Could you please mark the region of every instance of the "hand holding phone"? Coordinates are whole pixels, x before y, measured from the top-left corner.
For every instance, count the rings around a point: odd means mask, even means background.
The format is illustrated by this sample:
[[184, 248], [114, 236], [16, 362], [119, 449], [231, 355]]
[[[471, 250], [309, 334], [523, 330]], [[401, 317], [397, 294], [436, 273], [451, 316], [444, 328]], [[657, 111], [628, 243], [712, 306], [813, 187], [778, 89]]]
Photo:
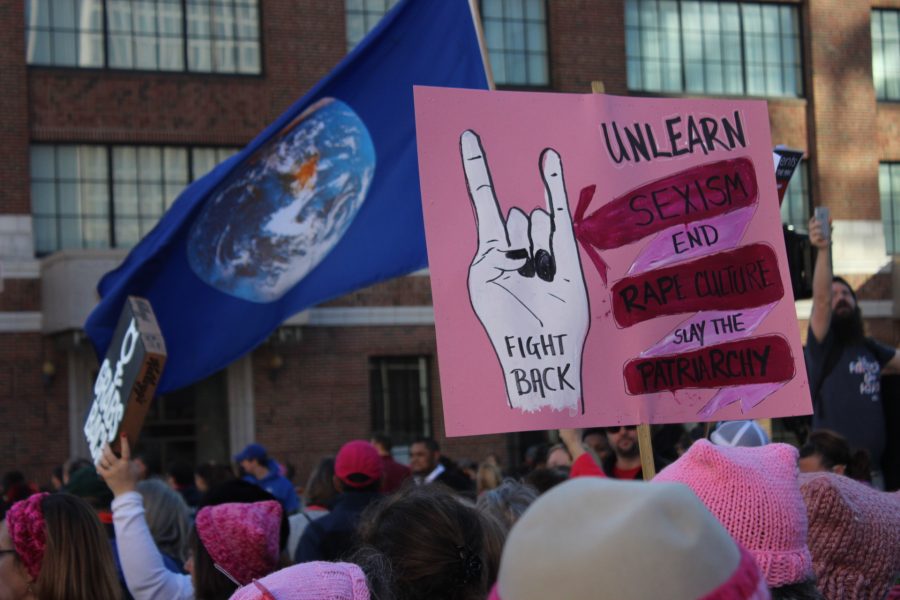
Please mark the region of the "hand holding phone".
[[814, 211], [814, 217], [819, 223], [821, 227], [823, 236], [826, 241], [830, 241], [830, 228], [831, 230], [829, 208], [824, 206], [817, 206]]

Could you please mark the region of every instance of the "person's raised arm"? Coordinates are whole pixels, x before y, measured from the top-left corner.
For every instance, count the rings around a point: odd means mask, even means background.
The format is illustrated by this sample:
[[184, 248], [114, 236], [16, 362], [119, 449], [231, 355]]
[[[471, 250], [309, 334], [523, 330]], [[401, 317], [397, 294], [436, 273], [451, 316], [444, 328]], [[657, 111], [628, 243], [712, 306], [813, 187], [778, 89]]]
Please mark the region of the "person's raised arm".
[[572, 458], [573, 462], [586, 452], [581, 440], [581, 431], [576, 429], [559, 429], [559, 435], [561, 440], [567, 449]]
[[[810, 330], [818, 342], [823, 342], [829, 330], [832, 314], [832, 283], [831, 236], [829, 231], [827, 237], [823, 225], [814, 216], [809, 223], [809, 233], [810, 243], [818, 250], [813, 273], [813, 304], [810, 319]], [[826, 225], [830, 228], [830, 223]]]
[[166, 569], [161, 555], [153, 539], [146, 521], [141, 495], [135, 490], [138, 478], [136, 465], [130, 459], [130, 449], [127, 439], [123, 436], [121, 442], [122, 449], [121, 458], [114, 454], [108, 444], [104, 445], [102, 456], [97, 465], [98, 472], [115, 495], [112, 505], [117, 551], [128, 590], [136, 600], [153, 600], [157, 598], [165, 598], [175, 600], [193, 600], [194, 592], [190, 576], [173, 573]]

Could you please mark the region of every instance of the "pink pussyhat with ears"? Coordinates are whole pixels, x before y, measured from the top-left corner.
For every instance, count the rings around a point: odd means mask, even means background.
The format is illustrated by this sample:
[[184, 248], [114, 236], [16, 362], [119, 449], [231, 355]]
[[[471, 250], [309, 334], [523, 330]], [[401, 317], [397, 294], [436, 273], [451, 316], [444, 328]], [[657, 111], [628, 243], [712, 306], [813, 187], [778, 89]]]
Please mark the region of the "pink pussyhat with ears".
[[809, 540], [818, 587], [827, 600], [861, 600], [869, 598], [883, 598], [891, 587], [893, 578], [900, 573], [900, 493], [883, 492], [844, 476], [826, 472], [818, 472], [800, 475], [801, 492], [806, 504], [809, 521]]
[[40, 493], [15, 503], [6, 513], [7, 530], [12, 541], [13, 548], [29, 574], [34, 580], [38, 579], [46, 546], [46, 526], [41, 506], [42, 501], [50, 494]]
[[204, 507], [197, 514], [195, 523], [198, 537], [215, 564], [241, 585], [245, 585], [274, 571], [278, 565], [280, 532], [282, 509], [277, 501], [268, 500], [254, 503], [229, 503]]
[[231, 596], [230, 600], [369, 600], [370, 596], [365, 575], [357, 565], [346, 563], [318, 562], [308, 562], [291, 566], [254, 581], [238, 590]]
[[756, 447], [729, 447], [717, 446], [705, 440], [699, 440], [690, 447], [687, 452], [657, 475], [652, 482], [680, 482], [688, 485], [738, 542], [753, 555], [771, 588], [807, 581], [813, 577], [812, 561], [807, 543], [807, 516], [798, 481], [798, 451], [788, 444], [772, 444]]

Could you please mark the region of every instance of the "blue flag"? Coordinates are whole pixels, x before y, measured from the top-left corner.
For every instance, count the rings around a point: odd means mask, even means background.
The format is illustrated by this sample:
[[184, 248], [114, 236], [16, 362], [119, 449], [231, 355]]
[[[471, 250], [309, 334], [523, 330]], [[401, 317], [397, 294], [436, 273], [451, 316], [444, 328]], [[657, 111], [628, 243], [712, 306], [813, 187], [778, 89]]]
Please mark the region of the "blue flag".
[[376, 282], [424, 268], [427, 261], [417, 165], [413, 96], [413, 84], [486, 89], [487, 82], [468, 0], [405, 0], [385, 15], [381, 22], [333, 71], [239, 153], [187, 188], [155, 227], [99, 285], [101, 301], [84, 325], [100, 357], [105, 354], [127, 295], [147, 297], [154, 310], [170, 355], [157, 392], [175, 390], [212, 374], [257, 346], [288, 317], [306, 308]]

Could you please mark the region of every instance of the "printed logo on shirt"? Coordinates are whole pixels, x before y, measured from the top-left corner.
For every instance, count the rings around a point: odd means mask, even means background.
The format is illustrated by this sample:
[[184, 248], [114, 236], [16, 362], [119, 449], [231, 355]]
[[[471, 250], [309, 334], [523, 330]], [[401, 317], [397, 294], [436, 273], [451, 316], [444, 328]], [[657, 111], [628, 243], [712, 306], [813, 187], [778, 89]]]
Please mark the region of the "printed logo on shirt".
[[852, 374], [863, 375], [863, 380], [860, 384], [860, 394], [871, 396], [870, 400], [876, 403], [879, 399], [880, 389], [880, 365], [875, 361], [871, 360], [864, 356], [860, 355], [857, 360], [849, 362], [849, 372]]

